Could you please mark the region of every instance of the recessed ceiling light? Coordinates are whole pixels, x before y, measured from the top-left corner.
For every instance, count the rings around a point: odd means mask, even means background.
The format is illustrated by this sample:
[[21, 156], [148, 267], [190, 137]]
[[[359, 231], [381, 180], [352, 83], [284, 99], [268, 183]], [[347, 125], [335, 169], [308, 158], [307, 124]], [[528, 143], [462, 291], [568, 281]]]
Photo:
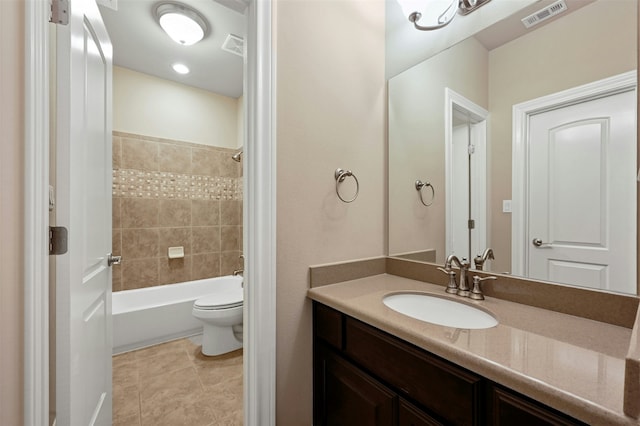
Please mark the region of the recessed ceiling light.
[[179, 3], [160, 3], [156, 9], [156, 14], [159, 24], [166, 33], [176, 42], [183, 45], [192, 45], [202, 40], [207, 32], [208, 28], [207, 22], [202, 15], [195, 10]]
[[172, 65], [173, 70], [178, 73], [181, 74], [188, 74], [190, 71], [190, 69], [185, 65], [181, 63], [176, 63]]

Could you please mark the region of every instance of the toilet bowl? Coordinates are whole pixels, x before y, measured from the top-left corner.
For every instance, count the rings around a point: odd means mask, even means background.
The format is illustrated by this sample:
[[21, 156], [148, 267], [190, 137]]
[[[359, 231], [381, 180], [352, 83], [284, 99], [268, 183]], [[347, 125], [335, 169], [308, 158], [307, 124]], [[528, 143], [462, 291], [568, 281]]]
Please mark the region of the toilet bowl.
[[217, 356], [238, 349], [242, 347], [243, 296], [242, 281], [238, 280], [222, 286], [214, 292], [195, 301], [192, 312], [193, 316], [203, 322], [202, 353], [207, 356]]

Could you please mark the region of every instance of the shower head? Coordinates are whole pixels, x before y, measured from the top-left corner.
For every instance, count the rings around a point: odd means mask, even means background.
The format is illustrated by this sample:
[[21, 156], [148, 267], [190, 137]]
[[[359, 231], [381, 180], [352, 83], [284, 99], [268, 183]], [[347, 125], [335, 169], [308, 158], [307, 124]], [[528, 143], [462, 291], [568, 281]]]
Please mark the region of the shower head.
[[241, 150], [232, 156], [233, 161], [239, 162], [241, 161], [242, 153], [243, 155], [243, 150]]

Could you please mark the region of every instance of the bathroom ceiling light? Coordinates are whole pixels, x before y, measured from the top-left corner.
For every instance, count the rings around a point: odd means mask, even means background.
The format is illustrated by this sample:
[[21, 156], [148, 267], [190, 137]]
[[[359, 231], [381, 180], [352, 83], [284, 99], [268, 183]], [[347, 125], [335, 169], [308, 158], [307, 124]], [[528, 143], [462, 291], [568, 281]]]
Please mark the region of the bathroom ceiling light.
[[177, 73], [179, 74], [183, 74], [184, 75], [189, 73], [190, 71], [190, 69], [185, 65], [181, 63], [176, 63], [172, 65], [173, 70]]
[[183, 45], [192, 45], [203, 39], [208, 30], [208, 26], [204, 17], [195, 10], [185, 5], [178, 3], [161, 3], [156, 8], [156, 16], [159, 24], [166, 33], [176, 42]]
[[[456, 15], [456, 12], [462, 15], [468, 14], [491, 0], [397, 0], [401, 7], [404, 15], [407, 16], [409, 21], [413, 23], [415, 28], [422, 31], [430, 31], [445, 27], [452, 22]], [[419, 24], [418, 21], [433, 21], [428, 25]]]

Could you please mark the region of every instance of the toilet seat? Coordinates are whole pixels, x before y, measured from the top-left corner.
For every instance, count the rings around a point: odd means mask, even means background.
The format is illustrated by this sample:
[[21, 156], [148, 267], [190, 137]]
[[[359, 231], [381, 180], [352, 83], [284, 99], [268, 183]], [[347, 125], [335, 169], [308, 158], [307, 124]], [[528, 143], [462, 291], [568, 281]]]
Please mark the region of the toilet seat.
[[215, 310], [235, 308], [243, 305], [243, 293], [242, 288], [220, 292], [208, 295], [196, 300], [194, 303], [194, 309], [203, 310]]

